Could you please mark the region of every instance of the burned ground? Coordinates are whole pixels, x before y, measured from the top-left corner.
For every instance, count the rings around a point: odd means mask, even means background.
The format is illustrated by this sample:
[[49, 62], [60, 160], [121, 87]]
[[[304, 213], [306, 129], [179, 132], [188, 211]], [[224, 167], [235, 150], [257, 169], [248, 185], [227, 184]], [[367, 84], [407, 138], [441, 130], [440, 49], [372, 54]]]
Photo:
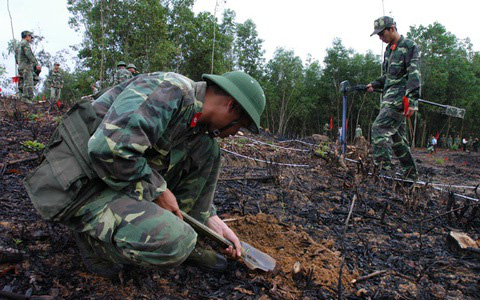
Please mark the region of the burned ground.
[[[282, 268], [275, 275], [252, 272], [239, 262], [231, 261], [225, 273], [206, 272], [193, 266], [183, 265], [173, 270], [130, 268], [117, 280], [108, 280], [88, 273], [82, 263], [71, 233], [64, 226], [43, 221], [33, 207], [22, 184], [22, 179], [38, 165], [38, 159], [20, 161], [35, 156], [20, 144], [31, 139], [46, 143], [56, 124], [54, 116], [44, 114], [35, 116], [16, 113], [5, 99], [0, 118], [0, 162], [6, 168], [0, 168], [0, 250], [4, 253], [22, 253], [21, 261], [0, 264], [0, 289], [5, 297], [20, 299], [28, 297], [46, 299], [65, 298], [126, 299], [327, 299], [343, 297], [353, 299], [478, 299], [480, 264], [479, 258], [470, 252], [459, 252], [450, 248], [445, 240], [451, 230], [464, 231], [479, 243], [480, 224], [475, 201], [461, 198], [433, 189], [431, 183], [473, 186], [480, 182], [480, 155], [472, 153], [440, 151], [433, 157], [420, 148], [414, 151], [422, 178], [428, 186], [409, 187], [367, 173], [372, 172], [368, 160], [362, 165], [346, 161], [347, 170], [333, 156], [323, 155], [309, 145], [295, 141], [283, 142], [265, 133], [259, 136], [241, 136], [221, 142], [222, 148], [250, 157], [268, 161], [268, 164], [225, 153], [215, 201], [219, 213], [243, 240], [274, 257]], [[349, 158], [356, 159], [362, 155], [358, 149], [350, 148]], [[475, 192], [467, 187], [457, 192], [475, 198]], [[255, 143], [251, 138], [262, 141], [267, 144]], [[372, 273], [378, 275], [368, 278], [362, 277]]]

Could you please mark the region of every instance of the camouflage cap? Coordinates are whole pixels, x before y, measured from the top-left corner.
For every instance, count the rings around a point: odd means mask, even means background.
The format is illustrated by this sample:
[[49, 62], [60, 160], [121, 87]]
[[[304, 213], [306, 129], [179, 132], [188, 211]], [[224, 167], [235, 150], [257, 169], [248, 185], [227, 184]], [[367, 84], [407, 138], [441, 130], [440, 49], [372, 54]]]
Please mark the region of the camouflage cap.
[[27, 30], [22, 32], [21, 33], [21, 37], [24, 38], [27, 36], [32, 36], [30, 37], [34, 38], [33, 32]]
[[128, 64], [127, 69], [130, 68], [134, 68], [136, 70], [137, 69], [135, 65], [133, 63], [129, 63], [131, 64]]
[[118, 67], [121, 66], [125, 66], [126, 68], [126, 63], [123, 61], [119, 61], [116, 66]]
[[396, 24], [392, 17], [387, 16], [383, 16], [374, 21], [374, 30], [372, 34], [369, 36], [372, 36], [379, 33], [386, 28], [389, 28]]

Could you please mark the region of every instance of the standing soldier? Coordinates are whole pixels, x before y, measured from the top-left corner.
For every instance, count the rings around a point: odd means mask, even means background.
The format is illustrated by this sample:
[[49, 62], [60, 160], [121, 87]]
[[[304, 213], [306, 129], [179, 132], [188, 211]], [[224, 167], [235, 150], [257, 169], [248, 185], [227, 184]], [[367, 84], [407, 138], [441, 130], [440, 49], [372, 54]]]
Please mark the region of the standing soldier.
[[124, 81], [125, 80], [132, 78], [132, 73], [126, 69], [126, 63], [122, 61], [119, 61], [117, 64], [117, 71], [115, 72], [114, 79], [114, 85], [116, 85]]
[[457, 135], [454, 140], [454, 147], [453, 145], [454, 150], [458, 150], [460, 148], [461, 140], [459, 135], [457, 133]]
[[396, 24], [392, 17], [384, 16], [374, 21], [374, 31], [371, 35], [377, 34], [382, 41], [388, 44], [384, 55], [383, 70], [383, 75], [376, 80], [367, 85], [368, 91], [372, 92], [376, 89], [383, 89], [383, 97], [380, 107], [380, 111], [372, 127], [373, 156], [375, 165], [386, 170], [391, 169], [392, 162], [389, 147], [390, 139], [393, 139], [392, 150], [401, 163], [404, 179], [416, 180], [418, 175], [416, 165], [408, 144], [406, 128], [406, 118], [411, 117], [418, 108], [418, 99], [420, 95], [420, 72], [418, 64], [418, 50], [416, 44], [411, 40], [405, 38], [397, 32]]
[[449, 135], [449, 137], [447, 139], [447, 147], [448, 149], [452, 149], [453, 143], [453, 139], [451, 135]]
[[26, 100], [27, 102], [32, 103], [34, 94], [34, 88], [33, 73], [35, 68], [39, 72], [41, 69], [41, 67], [38, 63], [31, 49], [30, 44], [33, 38], [33, 33], [29, 31], [23, 31], [21, 34], [22, 40], [19, 45], [17, 49], [16, 55], [16, 59], [18, 64], [18, 70], [20, 79], [19, 84], [19, 90], [21, 94], [22, 99]]
[[447, 145], [446, 140], [445, 134], [444, 134], [440, 137], [440, 141], [439, 144], [440, 148], [446, 148]]
[[63, 89], [63, 83], [64, 83], [62, 74], [59, 69], [60, 65], [59, 63], [55, 63], [54, 65], [54, 69], [50, 70], [47, 83], [49, 84], [50, 88], [50, 100], [49, 98], [50, 109], [55, 105], [60, 98], [61, 92], [62, 87]]
[[133, 76], [137, 76], [139, 74], [136, 67], [132, 62], [131, 65], [130, 63], [127, 67], [127, 69], [132, 75]]
[[360, 125], [357, 125], [357, 127], [355, 131], [355, 138], [362, 137], [363, 135], [363, 133]]

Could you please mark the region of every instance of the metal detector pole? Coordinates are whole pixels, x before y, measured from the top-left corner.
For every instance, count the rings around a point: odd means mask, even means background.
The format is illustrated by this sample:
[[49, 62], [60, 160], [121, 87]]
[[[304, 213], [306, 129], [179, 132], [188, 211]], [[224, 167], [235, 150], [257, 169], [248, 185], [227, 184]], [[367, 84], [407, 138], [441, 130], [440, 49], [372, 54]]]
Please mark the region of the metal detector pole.
[[349, 86], [349, 81], [344, 81], [340, 83], [340, 90], [342, 91], [343, 95], [343, 99], [342, 120], [342, 130], [340, 138], [341, 147], [342, 151], [342, 155], [346, 153], [346, 124], [347, 104], [347, 97], [346, 95], [349, 89], [350, 85]]

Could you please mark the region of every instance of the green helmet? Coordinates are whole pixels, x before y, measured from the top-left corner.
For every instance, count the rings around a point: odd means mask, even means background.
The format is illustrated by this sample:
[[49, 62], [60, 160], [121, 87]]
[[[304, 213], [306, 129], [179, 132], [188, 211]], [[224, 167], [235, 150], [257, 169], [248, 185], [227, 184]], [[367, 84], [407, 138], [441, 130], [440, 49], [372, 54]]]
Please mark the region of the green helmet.
[[126, 66], [126, 63], [124, 61], [120, 61], [117, 63], [117, 67], [122, 66]]
[[238, 102], [251, 118], [253, 121], [250, 127], [247, 129], [254, 133], [259, 133], [260, 123], [260, 117], [264, 110], [266, 103], [264, 92], [259, 83], [251, 76], [241, 71], [232, 71], [222, 75], [204, 74], [202, 75], [202, 79], [209, 80], [217, 85], [233, 97]]
[[134, 68], [136, 70], [137, 69], [135, 65], [131, 63], [132, 64], [128, 64], [127, 69], [130, 68]]

